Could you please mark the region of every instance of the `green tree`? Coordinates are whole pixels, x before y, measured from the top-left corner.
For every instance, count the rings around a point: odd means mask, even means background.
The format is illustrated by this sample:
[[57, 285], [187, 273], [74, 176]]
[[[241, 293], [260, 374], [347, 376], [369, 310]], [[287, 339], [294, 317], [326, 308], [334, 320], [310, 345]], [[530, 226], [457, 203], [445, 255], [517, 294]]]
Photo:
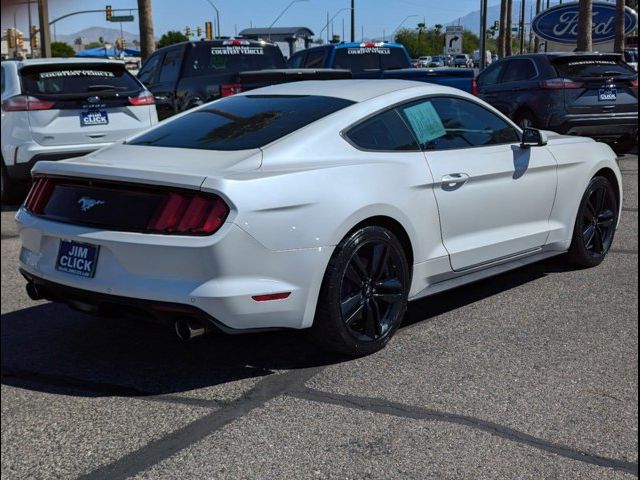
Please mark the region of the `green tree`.
[[159, 39], [158, 44], [158, 48], [160, 48], [189, 40], [188, 37], [179, 31], [168, 31]]
[[95, 41], [93, 42], [91, 42], [86, 45], [86, 49], [91, 49], [96, 48], [103, 47], [103, 44], [99, 42]]
[[51, 42], [51, 51], [52, 57], [71, 57], [75, 55], [75, 50], [69, 45], [63, 42]]

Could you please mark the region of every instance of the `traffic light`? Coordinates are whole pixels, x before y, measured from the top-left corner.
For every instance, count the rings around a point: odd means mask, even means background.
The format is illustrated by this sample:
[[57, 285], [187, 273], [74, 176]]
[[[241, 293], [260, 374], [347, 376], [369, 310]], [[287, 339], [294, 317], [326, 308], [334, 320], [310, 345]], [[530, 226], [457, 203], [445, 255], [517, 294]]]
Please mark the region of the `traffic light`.
[[191, 30], [189, 26], [186, 26], [185, 29], [185, 35], [188, 37], [192, 36], [191, 35]]
[[23, 49], [24, 47], [24, 37], [22, 32], [18, 32], [17, 35], [17, 44], [20, 49]]
[[31, 28], [30, 34], [30, 38], [36, 37], [39, 32], [39, 30], [36, 25], [32, 25]]
[[37, 35], [33, 35], [31, 39], [31, 48], [32, 50], [38, 48], [38, 37]]
[[7, 42], [8, 48], [12, 49], [15, 48], [15, 29], [11, 28], [7, 29]]
[[196, 30], [197, 34], [197, 38], [201, 38], [202, 34], [202, 29], [199, 25]]
[[112, 15], [112, 7], [111, 5], [107, 5], [105, 8], [106, 19], [107, 21], [111, 21]]
[[213, 31], [212, 22], [208, 21], [209, 22], [205, 22], [205, 36], [206, 40], [212, 40], [213, 38]]

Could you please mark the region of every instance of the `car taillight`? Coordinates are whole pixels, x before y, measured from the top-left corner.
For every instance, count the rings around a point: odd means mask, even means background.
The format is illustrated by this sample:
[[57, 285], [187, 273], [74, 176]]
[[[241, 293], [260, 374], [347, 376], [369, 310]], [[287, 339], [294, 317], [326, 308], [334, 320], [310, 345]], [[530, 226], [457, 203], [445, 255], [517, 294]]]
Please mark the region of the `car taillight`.
[[213, 195], [178, 193], [173, 192], [168, 194], [166, 199], [148, 224], [146, 231], [152, 233], [195, 235], [211, 235], [222, 226], [229, 212], [229, 208], [220, 197]]
[[55, 185], [53, 180], [49, 178], [37, 178], [34, 182], [25, 200], [24, 207], [29, 211], [35, 214], [41, 214], [43, 211], [53, 191]]
[[554, 90], [561, 89], [578, 89], [584, 87], [584, 83], [575, 81], [569, 79], [563, 78], [555, 78], [542, 81], [540, 84], [542, 89], [550, 89]]
[[221, 87], [221, 97], [227, 97], [242, 92], [242, 88], [240, 84], [238, 83], [233, 83], [231, 84], [222, 84]]
[[477, 96], [479, 91], [478, 88], [477, 78], [473, 78], [472, 81], [471, 91], [472, 95]]
[[155, 99], [152, 93], [144, 89], [138, 96], [134, 97], [128, 97], [130, 104], [134, 106], [153, 105], [155, 104]]
[[2, 102], [2, 108], [6, 111], [23, 111], [46, 110], [53, 108], [55, 102], [51, 101], [41, 100], [33, 96], [19, 95], [10, 98]]

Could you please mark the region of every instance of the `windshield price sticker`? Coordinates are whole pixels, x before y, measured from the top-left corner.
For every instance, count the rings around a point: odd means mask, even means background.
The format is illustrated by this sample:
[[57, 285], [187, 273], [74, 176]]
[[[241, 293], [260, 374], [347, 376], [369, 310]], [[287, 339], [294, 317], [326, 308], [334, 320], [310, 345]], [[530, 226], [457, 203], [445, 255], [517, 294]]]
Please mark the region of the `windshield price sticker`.
[[115, 73], [108, 71], [86, 70], [62, 70], [60, 71], [42, 72], [38, 75], [40, 79], [54, 78], [69, 77], [115, 77]]
[[264, 55], [264, 49], [261, 47], [232, 46], [226, 46], [224, 47], [217, 47], [211, 48], [211, 54], [214, 55]]
[[442, 137], [446, 135], [446, 131], [442, 122], [437, 112], [431, 102], [424, 102], [403, 110], [416, 135], [420, 143], [425, 144], [435, 139]]
[[366, 47], [362, 47], [360, 48], [348, 48], [347, 51], [348, 55], [361, 55], [370, 54], [391, 55], [391, 48]]

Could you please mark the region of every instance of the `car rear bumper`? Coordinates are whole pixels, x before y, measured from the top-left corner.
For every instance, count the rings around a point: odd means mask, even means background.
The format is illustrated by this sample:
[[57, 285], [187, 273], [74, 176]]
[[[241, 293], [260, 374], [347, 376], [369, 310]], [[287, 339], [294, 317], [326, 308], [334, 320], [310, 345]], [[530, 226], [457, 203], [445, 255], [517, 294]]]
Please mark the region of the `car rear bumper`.
[[[26, 277], [37, 283], [49, 282], [48, 289], [53, 292], [51, 299], [70, 304], [74, 301], [94, 307], [102, 304], [110, 306], [127, 305], [149, 312], [149, 305], [177, 305], [200, 313], [216, 328], [225, 331], [251, 331], [269, 328], [304, 328], [310, 326], [315, 312], [315, 305], [323, 273], [333, 249], [329, 247], [280, 251], [269, 250], [235, 224], [227, 223], [211, 237], [185, 237], [96, 230], [41, 219], [21, 209], [16, 216], [21, 241], [20, 266]], [[94, 278], [86, 278], [56, 270], [55, 266], [61, 239], [91, 244], [100, 247]], [[283, 300], [256, 301], [253, 296], [290, 292], [289, 296]]]
[[613, 138], [631, 134], [632, 135], [637, 134], [638, 128], [638, 116], [637, 112], [620, 114], [592, 114], [584, 115], [572, 114], [551, 118], [548, 129], [562, 134], [587, 136], [597, 138]]

